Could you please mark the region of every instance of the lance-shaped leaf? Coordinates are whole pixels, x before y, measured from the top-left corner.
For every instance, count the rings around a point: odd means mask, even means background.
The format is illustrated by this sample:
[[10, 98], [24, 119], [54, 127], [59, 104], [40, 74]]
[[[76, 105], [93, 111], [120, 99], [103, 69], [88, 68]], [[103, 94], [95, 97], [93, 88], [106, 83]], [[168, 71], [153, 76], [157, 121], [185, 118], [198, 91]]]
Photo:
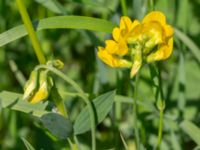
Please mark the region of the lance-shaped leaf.
[[[106, 116], [110, 111], [113, 105], [115, 95], [115, 91], [111, 91], [111, 92], [106, 93], [96, 98], [92, 101], [94, 107], [96, 118], [96, 120], [98, 124], [102, 122]], [[81, 134], [90, 130], [91, 126], [90, 125], [90, 119], [89, 110], [87, 106], [81, 111], [81, 112], [78, 116], [75, 122], [74, 127], [74, 134]]]

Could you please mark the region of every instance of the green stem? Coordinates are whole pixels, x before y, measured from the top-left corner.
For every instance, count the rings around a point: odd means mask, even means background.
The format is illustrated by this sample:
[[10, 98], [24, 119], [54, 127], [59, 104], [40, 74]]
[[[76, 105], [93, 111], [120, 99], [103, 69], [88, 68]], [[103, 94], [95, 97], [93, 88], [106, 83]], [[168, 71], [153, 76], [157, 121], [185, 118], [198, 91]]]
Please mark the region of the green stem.
[[138, 84], [139, 72], [138, 72], [135, 77], [135, 81], [134, 92], [133, 99], [134, 101], [133, 106], [134, 120], [134, 127], [136, 139], [136, 146], [137, 148], [135, 149], [140, 150], [140, 140], [138, 127], [137, 122], [138, 118], [137, 117], [137, 101], [138, 97], [137, 96]]
[[158, 142], [157, 149], [160, 150], [160, 148], [162, 140], [163, 124], [163, 115], [165, 107], [164, 94], [163, 95], [162, 85], [161, 70], [159, 64], [157, 65], [158, 69], [158, 73], [157, 77], [158, 79], [159, 95], [161, 96], [158, 96], [159, 100], [158, 98], [157, 106], [160, 112], [159, 126], [158, 133]]
[[23, 2], [23, 0], [16, 0], [20, 14], [24, 23], [26, 29], [28, 33], [32, 43], [35, 53], [40, 63], [41, 64], [45, 64], [46, 61], [43, 53], [41, 49], [41, 47], [39, 43], [39, 41], [34, 30], [32, 23], [28, 14], [25, 6]]
[[160, 118], [159, 123], [158, 136], [158, 141], [157, 150], [160, 150], [160, 146], [162, 141], [162, 137], [163, 127], [163, 110], [165, 109], [161, 108], [160, 111]]
[[157, 64], [157, 66], [153, 65], [150, 65], [150, 70], [152, 83], [156, 101], [156, 105], [159, 111], [160, 118], [159, 119], [158, 137], [157, 150], [160, 150], [160, 148], [162, 141], [163, 124], [163, 118], [165, 106], [164, 93], [163, 95], [162, 84], [161, 71], [160, 67], [161, 68], [159, 65], [161, 64]]
[[122, 14], [125, 16], [127, 16], [127, 9], [126, 4], [126, 0], [121, 0]]
[[84, 101], [87, 105], [89, 109], [90, 116], [91, 122], [91, 127], [92, 143], [92, 150], [96, 150], [96, 140], [95, 138], [96, 136], [95, 125], [96, 127], [95, 122], [95, 118], [94, 111], [92, 105], [90, 101], [87, 97], [84, 92], [79, 86], [78, 84], [68, 77], [63, 73], [55, 68], [51, 67], [47, 65], [41, 65], [35, 68], [38, 69], [44, 68], [52, 72], [61, 78], [72, 86], [79, 94], [78, 94]]

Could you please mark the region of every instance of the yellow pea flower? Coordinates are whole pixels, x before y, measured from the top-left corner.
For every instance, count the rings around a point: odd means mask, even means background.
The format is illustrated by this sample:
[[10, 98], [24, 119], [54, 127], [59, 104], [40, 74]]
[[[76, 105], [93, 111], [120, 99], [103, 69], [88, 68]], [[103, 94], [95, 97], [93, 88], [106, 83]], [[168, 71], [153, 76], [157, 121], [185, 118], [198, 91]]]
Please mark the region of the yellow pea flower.
[[113, 39], [115, 40], [106, 40], [106, 44], [105, 48], [101, 47], [98, 47], [98, 53], [97, 53], [99, 58], [102, 59], [103, 62], [112, 67], [122, 68], [123, 67], [130, 67], [132, 63], [122, 57], [128, 54], [128, 46], [126, 41], [130, 32], [139, 22], [137, 21], [132, 22], [129, 17], [123, 16], [125, 17], [122, 17], [120, 22], [120, 26], [119, 28], [117, 27], [113, 29]]
[[39, 102], [48, 98], [52, 85], [53, 87], [53, 82], [50, 76], [48, 76], [48, 71], [40, 71], [39, 80], [39, 87], [37, 91], [34, 95], [29, 101], [30, 103], [34, 104]]
[[126, 67], [131, 68], [130, 77], [134, 77], [142, 65], [142, 62], [145, 61], [148, 63], [155, 61], [158, 61], [166, 59], [171, 55], [173, 48], [173, 28], [166, 23], [166, 18], [163, 13], [157, 11], [153, 11], [145, 16], [141, 23], [137, 20], [132, 22], [130, 18], [126, 16], [121, 17], [120, 23], [120, 27], [115, 27], [112, 32], [113, 40], [106, 40], [106, 44], [105, 48], [103, 47], [98, 47], [98, 56], [103, 62], [112, 67]]
[[162, 43], [157, 45], [158, 47], [158, 49], [154, 52], [148, 55], [147, 58], [147, 62], [157, 61], [166, 59], [171, 55], [173, 48], [173, 28], [169, 25], [166, 22], [166, 18], [163, 13], [162, 13], [158, 11], [155, 11], [150, 13], [143, 19], [142, 23], [147, 24], [154, 22], [157, 22], [162, 27], [163, 33], [162, 32], [163, 37], [163, 41]]
[[127, 68], [131, 67], [131, 65], [132, 63], [128, 61], [127, 60], [111, 54], [106, 49], [102, 47], [98, 47], [98, 56], [101, 60], [102, 58], [102, 61], [111, 67], [117, 68], [122, 67], [129, 67]]

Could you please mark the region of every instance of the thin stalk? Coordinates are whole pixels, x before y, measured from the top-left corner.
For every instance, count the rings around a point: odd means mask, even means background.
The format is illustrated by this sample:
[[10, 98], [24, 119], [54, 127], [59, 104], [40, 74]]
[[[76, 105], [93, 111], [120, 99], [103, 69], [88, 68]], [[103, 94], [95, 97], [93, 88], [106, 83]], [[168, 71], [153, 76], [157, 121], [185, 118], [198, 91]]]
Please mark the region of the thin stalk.
[[149, 10], [151, 11], [155, 10], [154, 5], [154, 0], [149, 0], [149, 8], [150, 6]]
[[133, 106], [134, 120], [134, 128], [136, 139], [136, 146], [137, 148], [135, 149], [140, 150], [140, 140], [138, 127], [137, 123], [138, 123], [137, 119], [138, 121], [137, 114], [137, 102], [138, 96], [137, 98], [138, 83], [139, 74], [140, 73], [136, 74], [135, 81], [134, 92], [133, 99], [134, 101]]
[[16, 0], [20, 14], [23, 21], [26, 29], [28, 33], [32, 43], [35, 53], [40, 63], [41, 64], [45, 64], [46, 62], [46, 60], [40, 46], [39, 41], [34, 30], [32, 23], [28, 14], [25, 6], [23, 2], [23, 0]]
[[121, 0], [122, 14], [125, 16], [127, 16], [127, 11], [126, 0]]
[[87, 97], [84, 92], [79, 86], [78, 84], [68, 77], [63, 73], [55, 68], [51, 67], [47, 65], [41, 65], [35, 68], [38, 69], [44, 68], [52, 72], [61, 78], [72, 86], [79, 94], [78, 94], [84, 101], [87, 105], [89, 109], [89, 111], [91, 122], [91, 127], [92, 143], [92, 150], [96, 150], [96, 141], [95, 136], [96, 138], [95, 123], [95, 118], [94, 111], [92, 105], [90, 101]]
[[162, 82], [160, 65], [158, 63], [157, 68], [158, 66], [158, 72], [157, 76], [158, 80], [159, 94], [157, 102], [157, 106], [160, 112], [159, 126], [158, 131], [158, 139], [157, 150], [160, 150], [160, 148], [162, 141], [163, 124], [163, 115], [165, 107], [165, 103], [164, 96], [162, 88]]
[[160, 109], [160, 118], [159, 123], [158, 136], [158, 141], [157, 150], [160, 150], [160, 148], [162, 140], [163, 124], [163, 109]]

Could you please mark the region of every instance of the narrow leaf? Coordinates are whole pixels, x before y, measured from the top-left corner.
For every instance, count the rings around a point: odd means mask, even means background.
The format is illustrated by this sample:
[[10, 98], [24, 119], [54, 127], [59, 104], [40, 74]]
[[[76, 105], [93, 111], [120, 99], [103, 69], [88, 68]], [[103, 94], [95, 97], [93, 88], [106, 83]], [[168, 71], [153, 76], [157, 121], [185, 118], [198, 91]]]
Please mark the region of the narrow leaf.
[[[47, 29], [69, 28], [72, 29], [83, 29], [97, 31], [102, 32], [106, 32], [111, 33], [114, 26], [112, 23], [106, 20], [96, 18], [81, 16], [55, 16], [57, 17], [52, 17], [40, 20], [35, 22], [34, 25], [36, 31]], [[0, 34], [0, 47], [9, 43], [26, 35], [27, 35], [26, 29], [25, 29], [24, 25], [20, 25], [11, 29]]]
[[21, 138], [25, 145], [27, 149], [28, 150], [35, 150], [35, 149], [26, 139], [22, 137], [23, 138]]
[[[115, 95], [115, 91], [111, 91], [111, 92], [106, 93], [94, 99], [92, 102], [95, 109], [97, 122], [98, 124], [102, 122], [106, 116], [110, 111], [112, 107], [114, 100]], [[74, 133], [77, 134], [81, 134], [90, 130], [91, 126], [90, 125], [90, 117], [88, 107], [86, 106], [81, 112], [78, 116], [75, 122], [74, 127]]]
[[48, 103], [43, 103], [31, 104], [28, 102], [24, 100], [22, 100], [22, 94], [21, 94], [5, 91], [1, 92], [0, 93], [0, 99], [1, 107], [4, 108], [8, 108], [8, 109], [20, 111], [26, 113], [31, 114], [38, 117], [43, 116], [41, 115], [45, 114], [49, 112], [45, 111], [46, 105]]
[[73, 127], [71, 121], [60, 115], [56, 113], [50, 113], [43, 115], [41, 118], [41, 120], [45, 128], [46, 128], [55, 136], [60, 139], [66, 139], [70, 136], [72, 135], [73, 131]]
[[181, 122], [180, 126], [186, 134], [188, 134], [193, 141], [196, 142], [200, 147], [200, 127], [199, 129], [196, 125], [189, 121], [185, 120], [186, 121]]
[[50, 10], [55, 13], [62, 14], [66, 14], [65, 8], [56, 0], [34, 0], [37, 2]]
[[200, 49], [189, 37], [179, 30], [178, 29], [174, 29], [176, 37], [180, 39], [190, 50], [195, 58], [196, 58], [199, 63], [200, 63]]
[[125, 149], [126, 150], [128, 150], [128, 146], [121, 132], [120, 131], [120, 136]]

